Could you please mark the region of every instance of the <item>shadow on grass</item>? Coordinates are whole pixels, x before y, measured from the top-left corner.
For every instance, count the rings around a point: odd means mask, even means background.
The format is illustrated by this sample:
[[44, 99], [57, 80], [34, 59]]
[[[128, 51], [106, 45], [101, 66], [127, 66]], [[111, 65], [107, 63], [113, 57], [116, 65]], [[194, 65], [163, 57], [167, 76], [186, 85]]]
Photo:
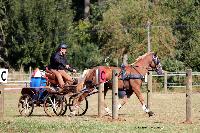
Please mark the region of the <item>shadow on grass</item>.
[[[52, 118], [46, 115], [36, 115], [26, 116], [18, 115], [14, 115], [14, 117], [43, 117]], [[52, 116], [55, 117], [60, 117], [58, 116]]]

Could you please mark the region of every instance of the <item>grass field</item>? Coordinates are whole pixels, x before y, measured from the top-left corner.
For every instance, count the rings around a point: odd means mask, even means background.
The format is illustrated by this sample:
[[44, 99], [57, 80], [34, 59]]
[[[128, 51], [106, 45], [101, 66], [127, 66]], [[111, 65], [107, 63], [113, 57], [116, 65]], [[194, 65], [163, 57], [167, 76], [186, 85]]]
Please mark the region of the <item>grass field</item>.
[[[193, 118], [192, 117], [193, 124], [184, 124], [181, 122], [185, 121], [185, 93], [171, 93], [165, 94], [157, 93], [153, 93], [151, 103], [151, 109], [155, 112], [155, 116], [149, 118], [148, 115], [143, 112], [139, 103], [138, 99], [133, 95], [130, 99], [128, 104], [122, 107], [122, 108], [119, 112], [119, 120], [115, 121], [112, 121], [111, 117], [107, 116], [100, 118], [97, 117], [97, 94], [92, 96], [88, 98], [89, 104], [89, 108], [87, 112], [84, 116], [78, 117], [70, 117], [66, 116], [60, 117], [48, 117], [44, 112], [42, 107], [35, 108], [32, 117], [23, 117], [19, 115], [17, 105], [20, 94], [19, 92], [5, 92], [5, 110], [4, 119], [0, 123], [0, 132], [34, 132], [32, 133], [41, 132], [55, 132], [62, 133], [60, 132], [71, 133], [134, 133], [151, 133], [155, 132], [172, 133], [178, 132], [183, 133], [200, 133], [200, 94], [196, 93], [192, 94], [192, 104], [193, 110], [192, 114]], [[110, 91], [106, 101], [111, 109], [111, 93]], [[146, 94], [143, 95], [146, 97]], [[69, 114], [69, 111], [66, 113]]]

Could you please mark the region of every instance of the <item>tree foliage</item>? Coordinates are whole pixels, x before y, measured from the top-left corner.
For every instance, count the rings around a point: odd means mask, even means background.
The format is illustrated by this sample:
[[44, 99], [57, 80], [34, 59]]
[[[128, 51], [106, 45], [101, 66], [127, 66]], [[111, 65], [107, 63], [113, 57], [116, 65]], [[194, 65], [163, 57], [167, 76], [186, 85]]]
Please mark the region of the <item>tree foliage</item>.
[[[101, 40], [104, 40], [105, 44], [102, 44], [104, 48], [108, 53], [112, 52], [114, 56], [121, 57], [123, 54], [128, 53], [132, 56], [129, 57], [135, 58], [140, 55], [147, 51], [147, 24], [148, 20], [152, 25], [159, 25], [165, 23], [170, 23], [172, 20], [170, 14], [163, 12], [164, 8], [161, 6], [155, 5], [150, 8], [147, 4], [145, 0], [136, 1], [128, 0], [122, 0], [114, 3], [112, 2], [110, 3], [110, 7], [103, 15], [103, 21], [99, 25], [100, 29], [99, 32]], [[172, 27], [163, 27], [165, 26], [159, 28], [151, 26], [151, 37], [152, 51], [159, 51], [159, 55], [163, 57], [168, 54], [172, 54], [175, 44], [175, 37], [172, 32]]]
[[53, 50], [57, 47], [58, 43], [62, 41], [66, 41], [68, 28], [72, 22], [72, 12], [69, 7], [71, 6], [69, 1], [61, 0], [52, 0], [48, 1], [44, 0], [37, 1], [25, 0], [9, 0], [1, 2], [2, 6], [3, 18], [1, 22], [3, 25], [3, 30], [6, 34], [5, 35], [5, 47], [8, 51], [7, 59], [11, 67], [17, 69], [23, 66], [30, 66], [34, 67], [47, 65], [49, 61], [49, 58]]
[[184, 1], [180, 3], [176, 3], [177, 15], [176, 20], [175, 22], [178, 26], [174, 28], [178, 39], [179, 40], [176, 46], [177, 52], [177, 57], [180, 61], [184, 62], [184, 65], [193, 69], [194, 70], [200, 70], [200, 52], [199, 54], [200, 46], [200, 19], [199, 21], [200, 15], [200, 2], [198, 1], [188, 1], [184, 0]]
[[72, 64], [78, 68], [82, 70], [82, 69], [87, 68], [93, 67], [97, 65], [100, 65], [102, 61], [102, 57], [99, 48], [96, 43], [95, 35], [94, 31], [92, 31], [93, 25], [88, 21], [79, 21], [77, 24], [73, 25], [70, 29], [71, 34], [70, 38], [71, 42], [69, 43], [73, 44], [71, 46], [71, 51], [69, 51], [70, 59]]
[[86, 20], [83, 19], [84, 9], [84, 1], [68, 0], [42, 0], [38, 1], [26, 0], [0, 0], [0, 66], [18, 69], [21, 67], [42, 67], [48, 65], [50, 56], [55, 50], [59, 43], [64, 42], [68, 43], [70, 47], [67, 58], [72, 65], [81, 70], [99, 65], [105, 65], [104, 60], [109, 61], [110, 65], [113, 65], [117, 62], [122, 63], [121, 59], [124, 54], [128, 54], [130, 64], [139, 56], [147, 52], [147, 22], [150, 22], [150, 27], [151, 47], [152, 51], [157, 52], [165, 70], [174, 71], [184, 70], [187, 66], [199, 72], [200, 68], [200, 55], [198, 51], [200, 50], [200, 2], [197, 0], [190, 1], [186, 0], [179, 1], [173, 0], [164, 1], [156, 0], [102, 0], [99, 5], [98, 0], [90, 0], [90, 17]]

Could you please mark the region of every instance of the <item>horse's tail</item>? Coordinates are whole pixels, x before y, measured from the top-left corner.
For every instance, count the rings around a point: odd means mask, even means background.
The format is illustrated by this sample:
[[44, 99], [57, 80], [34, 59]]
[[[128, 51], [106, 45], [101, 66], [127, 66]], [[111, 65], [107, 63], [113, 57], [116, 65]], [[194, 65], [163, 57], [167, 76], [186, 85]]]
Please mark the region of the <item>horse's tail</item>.
[[77, 92], [80, 92], [84, 87], [84, 81], [82, 81], [78, 83], [76, 89]]

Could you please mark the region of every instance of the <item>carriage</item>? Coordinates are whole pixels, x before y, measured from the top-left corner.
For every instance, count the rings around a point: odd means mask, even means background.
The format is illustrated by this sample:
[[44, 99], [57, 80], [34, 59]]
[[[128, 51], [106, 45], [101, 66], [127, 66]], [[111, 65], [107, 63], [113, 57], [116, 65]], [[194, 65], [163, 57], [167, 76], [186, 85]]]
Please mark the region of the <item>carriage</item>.
[[[78, 101], [79, 96], [83, 94], [86, 90], [84, 89], [80, 90], [82, 91], [77, 91], [76, 87], [78, 86], [76, 85], [72, 85], [68, 86], [66, 90], [65, 90], [61, 93], [57, 91], [54, 91], [59, 89], [55, 76], [52, 72], [47, 69], [45, 73], [45, 77], [36, 78], [32, 78], [31, 81], [32, 81], [30, 87], [26, 87], [22, 88], [21, 92], [21, 96], [19, 99], [18, 105], [19, 113], [23, 116], [31, 116], [35, 107], [43, 107], [45, 112], [48, 116], [64, 116], [68, 108], [69, 108], [70, 112], [73, 108], [74, 102], [75, 104], [77, 99]], [[76, 114], [76, 115], [80, 116], [85, 114], [88, 108], [88, 103], [87, 96], [79, 106], [79, 109]]]
[[[31, 116], [35, 104], [37, 106], [42, 104], [44, 108], [45, 113], [50, 116], [55, 115], [63, 115], [66, 113], [68, 106], [71, 114], [80, 115], [84, 115], [88, 108], [88, 104], [87, 97], [91, 95], [97, 93], [93, 91], [98, 85], [96, 82], [96, 70], [100, 67], [95, 67], [89, 71], [84, 81], [85, 89], [82, 85], [82, 88], [78, 90], [77, 85], [73, 85], [69, 86], [65, 93], [57, 93], [50, 91], [54, 88], [58, 87], [56, 81], [55, 76], [48, 70], [46, 70], [46, 77], [48, 77], [46, 84], [44, 93], [43, 94], [43, 100], [37, 96], [41, 94], [40, 91], [35, 91], [37, 92], [32, 91], [32, 88], [26, 88], [28, 87], [22, 89], [22, 95], [19, 101], [19, 106], [20, 114], [24, 114], [21, 112], [25, 112], [25, 116]], [[159, 75], [163, 74], [162, 66], [156, 54], [157, 53], [149, 52], [140, 57], [133, 63], [123, 68], [106, 66], [102, 66], [106, 72], [105, 78], [107, 82], [106, 83], [104, 89], [104, 99], [109, 88], [112, 88], [112, 84], [108, 82], [112, 80], [112, 70], [115, 69], [119, 72], [118, 76], [120, 80], [118, 80], [118, 89], [126, 89], [131, 91], [130, 95], [126, 97], [130, 97], [134, 91], [142, 106], [142, 109], [151, 116], [153, 115], [153, 112], [149, 110], [144, 101], [143, 95], [142, 94], [140, 88], [142, 84], [142, 77], [150, 71], [155, 70]], [[119, 110], [126, 102], [127, 100], [125, 96], [121, 104], [119, 104]], [[105, 109], [108, 107], [104, 104]], [[72, 108], [76, 106], [79, 108]], [[42, 86], [38, 88], [44, 88]], [[37, 97], [36, 99], [35, 101], [35, 97]]]

